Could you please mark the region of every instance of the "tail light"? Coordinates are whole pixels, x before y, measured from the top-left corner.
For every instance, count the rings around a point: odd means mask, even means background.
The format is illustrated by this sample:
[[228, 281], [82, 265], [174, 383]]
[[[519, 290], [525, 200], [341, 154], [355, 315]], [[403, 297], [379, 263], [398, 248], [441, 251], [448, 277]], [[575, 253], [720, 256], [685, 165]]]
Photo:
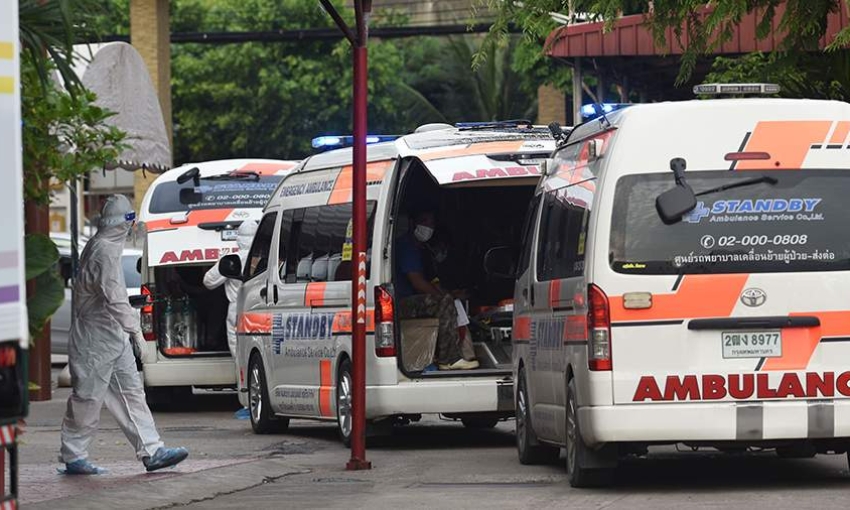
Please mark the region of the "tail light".
[[591, 284], [588, 288], [588, 301], [589, 305], [588, 318], [588, 349], [589, 369], [593, 371], [608, 371], [612, 370], [610, 313], [609, 302], [605, 293], [599, 288]]
[[381, 286], [375, 286], [375, 348], [377, 357], [392, 357], [396, 355], [395, 345], [394, 322], [394, 301], [387, 289]]
[[5, 346], [0, 348], [0, 368], [7, 368], [14, 367], [17, 362], [17, 352], [14, 346]]
[[[156, 336], [154, 328], [154, 307], [152, 303], [142, 307], [140, 318], [143, 335], [146, 341], [156, 341]], [[152, 294], [150, 287], [144, 284], [141, 288], [141, 294], [147, 297], [149, 302], [151, 302]]]

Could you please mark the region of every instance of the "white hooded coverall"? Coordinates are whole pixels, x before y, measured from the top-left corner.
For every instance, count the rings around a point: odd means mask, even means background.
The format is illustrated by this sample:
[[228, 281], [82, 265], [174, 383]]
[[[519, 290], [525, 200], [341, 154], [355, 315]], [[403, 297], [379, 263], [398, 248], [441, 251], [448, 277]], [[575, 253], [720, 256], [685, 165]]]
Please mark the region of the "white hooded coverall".
[[72, 387], [61, 432], [61, 461], [67, 464], [88, 457], [88, 448], [98, 427], [102, 405], [105, 404], [134, 448], [139, 460], [152, 456], [163, 445], [146, 402], [142, 378], [136, 367], [131, 341], [141, 342], [142, 338], [138, 312], [130, 306], [121, 263], [122, 254], [127, 235], [132, 225], [132, 207], [127, 197], [116, 195], [109, 198], [103, 208], [98, 232], [87, 244], [81, 255], [78, 276], [74, 279], [72, 322], [69, 341], [69, 359]]
[[[203, 282], [206, 288], [211, 290], [225, 284], [225, 292], [229, 303], [227, 317], [227, 329], [228, 347], [235, 361], [237, 357], [237, 301], [242, 282], [225, 277], [220, 273], [219, 265], [215, 264], [205, 275]], [[258, 227], [256, 221], [248, 220], [242, 223], [237, 232], [237, 238], [238, 254], [244, 267], [254, 237]]]

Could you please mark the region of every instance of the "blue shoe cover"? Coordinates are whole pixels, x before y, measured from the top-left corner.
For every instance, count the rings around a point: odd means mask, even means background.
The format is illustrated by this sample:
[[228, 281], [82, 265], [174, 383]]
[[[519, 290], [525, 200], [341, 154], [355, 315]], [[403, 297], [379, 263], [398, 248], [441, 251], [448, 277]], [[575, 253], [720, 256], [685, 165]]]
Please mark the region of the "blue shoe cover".
[[150, 472], [169, 467], [174, 466], [184, 460], [188, 457], [188, 451], [184, 448], [180, 447], [176, 448], [172, 448], [160, 447], [152, 457], [144, 457], [143, 462], [147, 471]]
[[66, 463], [65, 470], [58, 469], [60, 473], [70, 475], [95, 475], [106, 474], [108, 470], [91, 464], [87, 459], [81, 459], [70, 463]]
[[249, 420], [250, 418], [250, 410], [247, 408], [243, 408], [239, 410], [234, 414], [234, 418], [238, 420]]

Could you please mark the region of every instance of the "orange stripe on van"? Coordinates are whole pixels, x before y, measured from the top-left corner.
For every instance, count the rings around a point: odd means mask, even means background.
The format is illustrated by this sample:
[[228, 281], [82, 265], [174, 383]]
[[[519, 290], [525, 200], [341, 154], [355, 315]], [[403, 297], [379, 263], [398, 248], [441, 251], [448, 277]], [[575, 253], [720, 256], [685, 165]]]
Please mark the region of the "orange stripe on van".
[[332, 395], [333, 385], [331, 360], [327, 359], [319, 360], [320, 385], [319, 392], [319, 403], [320, 415], [324, 417], [332, 416]]
[[843, 144], [850, 134], [850, 121], [840, 121], [837, 125], [835, 130], [828, 144]]
[[791, 316], [816, 316], [820, 320], [821, 326], [814, 328], [786, 329], [782, 331], [782, 357], [774, 358], [767, 358], [762, 368], [764, 370], [803, 370], [807, 368], [814, 353], [822, 338], [835, 337], [845, 337], [850, 336], [850, 311], [831, 311], [829, 312], [816, 312], [792, 313]]
[[514, 316], [512, 336], [514, 341], [527, 341], [531, 339], [531, 318], [523, 316]]
[[305, 306], [310, 307], [323, 306], [325, 299], [325, 292], [327, 284], [323, 282], [316, 282], [314, 283], [308, 283], [306, 287], [305, 296]]
[[270, 334], [272, 331], [272, 315], [267, 313], [245, 313], [240, 316], [237, 330], [239, 334]]
[[466, 146], [421, 154], [419, 157], [422, 161], [431, 161], [441, 159], [485, 154], [512, 153], [518, 152], [525, 142], [522, 139], [517, 141], [505, 141], [476, 143]]
[[[330, 205], [349, 203], [353, 201], [353, 166], [347, 166], [342, 168], [337, 178], [328, 203]], [[375, 161], [367, 164], [367, 174], [366, 179], [367, 183], [383, 181], [386, 173], [393, 164], [394, 160]]]
[[[352, 333], [352, 326], [351, 311], [345, 311], [341, 312], [337, 312], [334, 316], [332, 327], [332, 332], [336, 334], [341, 334]], [[366, 329], [367, 333], [373, 333], [375, 329], [375, 318], [374, 309], [367, 309], [367, 325]]]
[[749, 277], [746, 273], [732, 275], [691, 275], [685, 276], [677, 292], [669, 294], [653, 294], [651, 308], [637, 310], [625, 309], [622, 296], [609, 297], [612, 322], [702, 318], [717, 317], [730, 317]]
[[253, 162], [245, 164], [235, 172], [254, 172], [262, 176], [266, 176], [275, 175], [280, 172], [292, 169], [296, 166], [296, 162], [282, 162], [278, 163], [258, 162]]
[[[189, 227], [197, 227], [200, 223], [221, 222], [226, 220], [234, 210], [232, 207], [225, 209], [216, 209], [198, 210], [190, 211], [188, 215], [186, 223], [172, 223], [172, 219], [163, 219], [144, 222], [147, 232], [153, 232], [161, 230], [170, 230]], [[174, 214], [179, 217], [179, 212]]]
[[736, 166], [736, 170], [762, 170], [766, 169], [787, 170], [796, 170], [801, 168], [812, 145], [823, 143], [834, 121], [764, 121], [757, 124], [745, 147], [743, 152], [765, 152], [771, 155], [770, 161], [759, 160], [739, 161]]

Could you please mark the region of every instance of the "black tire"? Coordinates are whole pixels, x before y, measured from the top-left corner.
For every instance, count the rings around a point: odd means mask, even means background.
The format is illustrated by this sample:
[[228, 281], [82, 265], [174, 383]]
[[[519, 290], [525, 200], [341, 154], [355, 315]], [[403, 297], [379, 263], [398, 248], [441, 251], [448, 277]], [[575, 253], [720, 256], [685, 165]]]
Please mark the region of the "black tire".
[[557, 461], [560, 452], [559, 448], [539, 443], [533, 430], [525, 375], [525, 371], [521, 367], [518, 378], [517, 396], [515, 400], [516, 412], [516, 428], [517, 450], [520, 463], [524, 465], [529, 465], [551, 463]]
[[267, 384], [262, 359], [259, 354], [255, 353], [250, 358], [248, 374], [248, 403], [252, 428], [255, 434], [268, 434], [285, 431], [289, 425], [289, 418], [276, 417], [271, 407]]
[[193, 395], [191, 386], [156, 386], [152, 387], [145, 387], [145, 391], [146, 401], [150, 410], [160, 412], [170, 412], [184, 410], [191, 407], [193, 403]]
[[482, 417], [470, 417], [468, 418], [462, 418], [461, 420], [463, 424], [466, 428], [478, 430], [493, 429], [498, 424], [499, 420], [498, 418]]
[[349, 359], [344, 359], [340, 365], [338, 370], [336, 386], [336, 406], [338, 431], [340, 439], [344, 446], [348, 448], [351, 444], [351, 440], [353, 421], [351, 394], [353, 386], [351, 363]]
[[586, 467], [586, 460], [592, 453], [582, 441], [580, 422], [578, 421], [575, 379], [568, 382], [566, 420], [566, 464], [570, 486], [577, 488], [594, 487], [608, 485], [613, 477], [614, 470], [610, 468], [592, 469]]

